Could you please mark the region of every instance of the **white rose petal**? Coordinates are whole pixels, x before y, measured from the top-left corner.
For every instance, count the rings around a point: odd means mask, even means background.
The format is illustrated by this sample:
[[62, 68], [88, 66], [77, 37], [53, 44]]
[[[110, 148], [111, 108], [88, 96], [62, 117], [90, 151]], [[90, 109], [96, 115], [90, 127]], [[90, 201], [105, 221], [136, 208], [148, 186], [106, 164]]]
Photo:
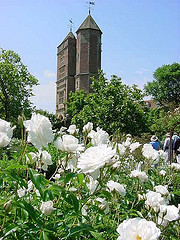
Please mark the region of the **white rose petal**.
[[155, 148], [154, 150], [151, 144], [144, 144], [142, 149], [142, 153], [145, 158], [155, 160], [159, 159], [159, 155], [157, 150], [156, 152]]
[[56, 148], [62, 151], [73, 152], [81, 150], [84, 150], [83, 146], [81, 145], [83, 144], [78, 144], [78, 139], [75, 137], [71, 135], [63, 135], [61, 139], [61, 137], [58, 137], [54, 144]]
[[93, 179], [93, 177], [89, 176], [89, 183], [87, 183], [87, 186], [91, 194], [94, 193], [94, 192], [96, 189], [97, 188], [97, 191], [100, 187], [101, 186], [97, 187], [98, 186], [99, 182], [98, 181]]
[[107, 144], [109, 141], [109, 134], [103, 130], [99, 128], [98, 127], [96, 133], [93, 129], [88, 135], [88, 137], [92, 138], [91, 139], [91, 143], [94, 145], [92, 146], [97, 146], [101, 144]]
[[169, 195], [169, 192], [165, 186], [159, 185], [154, 187], [155, 191], [161, 194], [162, 195]]
[[24, 196], [25, 196], [26, 192], [26, 189], [21, 188], [17, 190], [17, 193], [20, 198]]
[[120, 195], [125, 196], [126, 195], [126, 191], [123, 185], [118, 183], [111, 180], [107, 182], [107, 186], [111, 192], [114, 190], [116, 190]]
[[53, 211], [54, 210], [56, 209], [54, 208], [53, 207], [53, 202], [52, 201], [48, 201], [46, 202], [42, 202], [41, 206], [40, 207], [41, 212], [46, 215], [48, 216], [49, 214], [50, 216]]
[[134, 142], [136, 143], [133, 143], [129, 146], [130, 150], [131, 153], [136, 150], [139, 146], [140, 146], [142, 145], [138, 142]]
[[37, 114], [33, 113], [31, 119], [31, 120], [24, 121], [23, 123], [28, 132], [28, 136], [27, 141], [33, 144], [37, 149], [41, 149], [44, 145], [44, 147], [48, 147], [48, 143], [50, 143], [52, 142], [54, 137], [53, 135], [52, 126], [48, 118], [39, 114]]
[[117, 152], [122, 156], [125, 154], [126, 150], [125, 146], [122, 144], [117, 144]]
[[149, 210], [151, 208], [156, 212], [158, 212], [160, 208], [160, 206], [165, 204], [165, 200], [161, 195], [161, 194], [156, 192], [150, 191], [147, 193], [146, 194], [146, 199], [145, 204], [147, 209]]
[[117, 240], [157, 240], [159, 237], [161, 233], [159, 229], [157, 228], [155, 223], [151, 221], [148, 221], [144, 219], [136, 218], [131, 219], [125, 220], [118, 226], [117, 231], [120, 235]]
[[76, 125], [70, 125], [67, 131], [68, 132], [70, 133], [68, 134], [74, 134], [79, 132], [79, 129], [76, 128]]
[[122, 143], [124, 146], [125, 147], [129, 147], [131, 143], [131, 138], [129, 137], [127, 137], [126, 141]]
[[0, 119], [0, 148], [6, 147], [10, 142], [13, 134], [13, 128], [10, 127], [10, 123], [2, 119]]
[[32, 162], [33, 163], [37, 161], [37, 154], [33, 152], [32, 152], [27, 153], [31, 156], [31, 160], [28, 156], [27, 154], [26, 157], [26, 163], [29, 164]]
[[83, 131], [84, 132], [85, 132], [89, 133], [93, 128], [93, 123], [89, 122], [85, 125], [84, 124]]
[[161, 170], [159, 173], [160, 175], [165, 176], [166, 175], [166, 171], [165, 170]]
[[111, 160], [115, 154], [115, 151], [110, 147], [104, 144], [97, 146], [88, 148], [85, 152], [81, 154], [78, 160], [78, 164], [77, 167], [81, 169], [82, 172], [87, 173], [91, 173], [102, 167], [107, 163], [110, 163], [111, 161]]
[[180, 170], [180, 164], [178, 163], [173, 163], [170, 165], [172, 169], [179, 170]]
[[145, 172], [141, 171], [140, 171], [136, 169], [136, 170], [131, 171], [130, 177], [138, 178], [139, 180], [143, 181], [147, 181], [148, 179], [148, 177]]

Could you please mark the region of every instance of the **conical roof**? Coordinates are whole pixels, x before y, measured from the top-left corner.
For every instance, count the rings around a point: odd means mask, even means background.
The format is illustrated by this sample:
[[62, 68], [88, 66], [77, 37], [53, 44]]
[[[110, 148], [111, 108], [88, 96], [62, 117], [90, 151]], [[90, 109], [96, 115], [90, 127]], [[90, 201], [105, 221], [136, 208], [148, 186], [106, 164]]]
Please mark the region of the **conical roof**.
[[100, 31], [102, 34], [102, 32], [94, 20], [90, 14], [88, 16], [80, 26], [77, 31], [78, 33], [79, 30], [88, 29], [92, 29]]
[[62, 42], [66, 41], [69, 37], [70, 38], [75, 39], [75, 38], [74, 34], [70, 31], [63, 41]]

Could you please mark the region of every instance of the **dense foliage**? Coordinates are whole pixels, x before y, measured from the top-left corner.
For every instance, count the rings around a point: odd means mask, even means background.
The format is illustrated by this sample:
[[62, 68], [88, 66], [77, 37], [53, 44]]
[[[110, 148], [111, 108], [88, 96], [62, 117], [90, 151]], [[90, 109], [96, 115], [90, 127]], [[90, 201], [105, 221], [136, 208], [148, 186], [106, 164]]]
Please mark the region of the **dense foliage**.
[[112, 134], [116, 131], [127, 133], [127, 132], [136, 135], [148, 131], [148, 123], [146, 120], [146, 113], [145, 115], [146, 108], [144, 104], [142, 91], [134, 84], [131, 88], [127, 85], [122, 83], [121, 79], [116, 76], [112, 76], [111, 80], [109, 81], [106, 79], [103, 73], [100, 73], [98, 80], [93, 79], [92, 86], [92, 93], [90, 93], [86, 96], [85, 92], [82, 90], [78, 92], [71, 93], [69, 100], [67, 104], [67, 112], [68, 116], [72, 119], [71, 123], [75, 124], [81, 129], [84, 124], [89, 121], [95, 125], [101, 127], [107, 131]]
[[6, 50], [0, 49], [0, 106], [1, 118], [5, 119], [8, 121], [14, 122], [17, 121], [18, 116], [23, 114], [27, 117], [30, 117], [31, 113], [32, 105], [29, 99], [32, 95], [32, 87], [37, 84], [37, 80], [34, 76], [30, 74], [26, 66], [22, 63], [19, 55], [14, 52], [10, 50]]
[[148, 119], [150, 127], [151, 132], [156, 134], [156, 135], [160, 137], [164, 136], [167, 132], [170, 132], [170, 130], [175, 131], [179, 133], [180, 131], [180, 107], [170, 111], [163, 109], [165, 108], [159, 107], [149, 111], [148, 115]]
[[[0, 119], [0, 235], [0, 239], [4, 240], [25, 239], [55, 240], [62, 239], [76, 240], [83, 239], [111, 239], [126, 240], [153, 239], [174, 240], [180, 238], [179, 223], [179, 212], [178, 205], [180, 197], [179, 185], [180, 177], [179, 173], [180, 164], [176, 163], [170, 165], [164, 161], [164, 152], [154, 150], [151, 145], [136, 142], [131, 138], [125, 136], [121, 143], [109, 140], [109, 134], [101, 129], [93, 130], [93, 124], [89, 123], [84, 126], [81, 133], [73, 124], [66, 132], [65, 127], [53, 137], [52, 127], [48, 118], [34, 113], [30, 120], [22, 121], [26, 130], [21, 141], [12, 139], [12, 129], [9, 123]], [[158, 163], [157, 168], [154, 166]]]
[[174, 63], [170, 65], [162, 65], [164, 66], [158, 68], [154, 73], [154, 79], [152, 82], [148, 82], [146, 86], [145, 85], [145, 90], [147, 95], [151, 95], [159, 104], [163, 106], [167, 106], [171, 105], [171, 107], [176, 108], [180, 103], [180, 64], [178, 63]]

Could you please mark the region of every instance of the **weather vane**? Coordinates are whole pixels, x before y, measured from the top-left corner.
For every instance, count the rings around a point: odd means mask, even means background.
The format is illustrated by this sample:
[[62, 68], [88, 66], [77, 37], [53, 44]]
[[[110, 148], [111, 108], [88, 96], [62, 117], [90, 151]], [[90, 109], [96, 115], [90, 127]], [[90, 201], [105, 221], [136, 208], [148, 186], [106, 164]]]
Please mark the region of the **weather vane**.
[[69, 19], [69, 22], [70, 32], [72, 32], [73, 24], [73, 20], [71, 19], [73, 18]]
[[95, 3], [96, 2], [88, 1], [90, 2], [86, 2], [89, 6], [88, 5], [89, 11], [89, 16], [90, 14], [90, 13], [93, 5], [94, 7]]

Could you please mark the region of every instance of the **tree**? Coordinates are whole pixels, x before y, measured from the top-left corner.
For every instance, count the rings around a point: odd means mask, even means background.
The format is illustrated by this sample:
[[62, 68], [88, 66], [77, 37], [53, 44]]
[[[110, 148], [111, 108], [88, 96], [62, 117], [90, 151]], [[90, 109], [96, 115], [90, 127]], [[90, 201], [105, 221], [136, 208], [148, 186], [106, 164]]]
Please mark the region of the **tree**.
[[176, 108], [180, 103], [180, 64], [178, 63], [174, 63], [170, 65], [164, 65], [156, 70], [153, 75], [154, 79], [152, 82], [148, 82], [145, 88], [146, 95], [150, 95], [162, 106], [173, 106], [173, 108]]
[[[122, 83], [121, 79], [116, 76], [112, 76], [111, 80], [109, 81], [106, 79], [103, 73], [101, 73], [98, 80], [93, 79], [92, 84], [92, 93], [90, 93], [86, 96], [81, 94], [82, 99], [79, 98], [80, 94], [77, 92], [71, 94], [67, 108], [67, 113], [71, 116], [72, 120], [71, 123], [74, 123], [81, 129], [85, 123], [89, 121], [93, 123], [95, 127], [98, 126], [102, 128], [112, 134], [116, 131], [120, 131], [122, 133], [130, 133], [134, 135], [139, 135], [142, 131], [146, 131], [148, 130], [146, 118], [146, 115], [144, 114], [145, 108], [142, 91], [134, 85], [131, 87]], [[75, 110], [74, 107], [78, 107]]]
[[149, 120], [151, 124], [150, 128], [151, 132], [155, 134], [159, 137], [164, 137], [167, 132], [170, 132], [170, 130], [173, 130], [179, 133], [180, 131], [180, 107], [177, 108], [171, 111], [165, 111], [164, 108], [160, 107], [153, 109], [149, 112]]
[[38, 84], [38, 80], [34, 76], [30, 74], [27, 68], [21, 61], [20, 56], [16, 53], [10, 50], [5, 50], [1, 48], [0, 51], [0, 106], [1, 118], [3, 118], [7, 121], [16, 122], [19, 115], [23, 114], [28, 117], [31, 112], [32, 104], [29, 99], [32, 95], [32, 87]]

